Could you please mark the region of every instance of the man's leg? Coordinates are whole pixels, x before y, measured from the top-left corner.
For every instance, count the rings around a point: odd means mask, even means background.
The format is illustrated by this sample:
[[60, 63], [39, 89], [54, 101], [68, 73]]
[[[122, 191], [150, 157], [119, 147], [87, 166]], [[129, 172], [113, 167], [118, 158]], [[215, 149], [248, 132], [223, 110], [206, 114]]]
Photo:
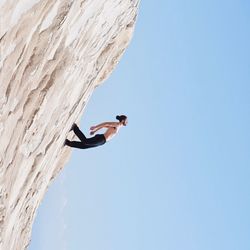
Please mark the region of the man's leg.
[[86, 145], [84, 142], [80, 141], [82, 142], [76, 141], [71, 141], [67, 139], [66, 139], [64, 144], [70, 147], [82, 149], [84, 149], [92, 147], [91, 145]]
[[87, 139], [84, 134], [83, 134], [79, 128], [76, 124], [74, 124], [73, 129], [73, 130], [76, 135], [81, 141], [85, 141]]

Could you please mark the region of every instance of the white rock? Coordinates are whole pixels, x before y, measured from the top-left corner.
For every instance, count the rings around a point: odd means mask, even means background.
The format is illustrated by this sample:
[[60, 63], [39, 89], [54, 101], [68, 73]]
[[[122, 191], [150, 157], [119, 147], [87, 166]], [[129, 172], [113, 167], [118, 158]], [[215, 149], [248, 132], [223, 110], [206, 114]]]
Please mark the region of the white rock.
[[1, 0], [0, 5], [0, 14], [2, 25], [0, 30], [1, 48], [0, 119], [0, 133], [1, 137], [0, 150], [0, 190], [6, 190], [0, 194], [0, 250], [18, 250], [27, 248], [31, 235], [31, 229], [37, 209], [49, 185], [69, 159], [71, 150], [62, 145], [73, 122], [78, 122], [84, 108], [96, 86], [100, 85], [111, 73], [128, 45], [132, 36], [139, 0], [28, 0]]

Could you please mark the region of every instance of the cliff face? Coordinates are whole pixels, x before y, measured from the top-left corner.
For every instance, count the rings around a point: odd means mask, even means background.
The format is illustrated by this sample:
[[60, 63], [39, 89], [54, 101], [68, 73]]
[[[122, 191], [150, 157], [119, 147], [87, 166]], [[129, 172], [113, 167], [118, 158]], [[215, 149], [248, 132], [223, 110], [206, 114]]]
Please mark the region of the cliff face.
[[71, 150], [63, 146], [64, 139], [73, 122], [79, 121], [85, 106], [95, 87], [108, 77], [119, 60], [130, 40], [133, 32], [139, 0], [2, 0], [0, 4], [0, 16], [1, 20], [0, 39], [1, 50], [0, 65], [0, 195], [0, 249], [12, 250], [23, 249], [27, 247], [30, 239], [32, 225], [36, 211], [50, 183], [64, 166], [70, 156]]

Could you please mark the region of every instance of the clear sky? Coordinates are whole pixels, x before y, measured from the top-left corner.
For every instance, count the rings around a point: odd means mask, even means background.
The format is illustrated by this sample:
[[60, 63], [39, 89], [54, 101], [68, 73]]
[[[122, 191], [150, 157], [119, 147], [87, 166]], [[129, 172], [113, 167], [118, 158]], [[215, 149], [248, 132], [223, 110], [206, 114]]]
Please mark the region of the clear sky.
[[163, 0], [159, 1], [141, 1], [140, 9], [134, 38], [118, 66], [109, 79], [95, 91], [87, 106], [81, 122], [81, 129], [87, 133], [90, 126], [106, 120], [113, 120], [117, 114], [126, 113], [130, 121], [128, 126], [121, 129], [119, 135], [102, 147], [85, 150], [74, 150], [70, 161], [50, 188], [39, 210], [33, 230], [32, 241], [29, 250], [191, 250], [250, 250], [250, 244], [250, 13], [250, 2], [246, 0], [174, 1]]

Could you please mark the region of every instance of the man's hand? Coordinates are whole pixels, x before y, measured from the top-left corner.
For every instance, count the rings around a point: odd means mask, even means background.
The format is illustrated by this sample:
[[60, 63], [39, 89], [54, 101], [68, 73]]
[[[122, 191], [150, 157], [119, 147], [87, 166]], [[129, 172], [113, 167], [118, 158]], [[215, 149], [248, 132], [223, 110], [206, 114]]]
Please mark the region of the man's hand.
[[91, 125], [90, 130], [95, 130], [96, 128], [96, 126], [92, 126]]
[[94, 135], [97, 130], [97, 127], [95, 126], [91, 126], [90, 128], [91, 132], [90, 130], [90, 135]]

